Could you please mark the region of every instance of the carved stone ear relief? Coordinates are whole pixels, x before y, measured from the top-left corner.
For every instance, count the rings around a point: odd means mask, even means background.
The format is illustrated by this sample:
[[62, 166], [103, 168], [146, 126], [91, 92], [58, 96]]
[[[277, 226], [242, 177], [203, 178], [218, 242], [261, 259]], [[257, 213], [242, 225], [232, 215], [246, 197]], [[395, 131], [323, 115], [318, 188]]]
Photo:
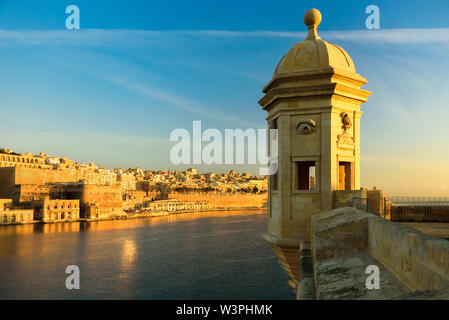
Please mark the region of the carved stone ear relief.
[[299, 122], [296, 126], [296, 130], [298, 134], [303, 135], [307, 135], [311, 134], [316, 131], [317, 125], [315, 121], [310, 119], [311, 120], [303, 121]]
[[342, 125], [342, 129], [345, 131], [349, 130], [352, 126], [352, 123], [349, 114], [343, 112], [339, 115], [341, 116]]

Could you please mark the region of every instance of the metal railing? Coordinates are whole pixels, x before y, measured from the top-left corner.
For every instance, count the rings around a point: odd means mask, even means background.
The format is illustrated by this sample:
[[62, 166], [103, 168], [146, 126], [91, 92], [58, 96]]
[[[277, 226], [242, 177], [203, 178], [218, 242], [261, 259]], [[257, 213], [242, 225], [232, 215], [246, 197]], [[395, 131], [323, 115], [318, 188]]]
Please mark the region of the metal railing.
[[392, 221], [403, 222], [449, 222], [449, 198], [445, 197], [390, 197], [385, 199], [385, 207], [384, 212]]
[[396, 197], [391, 197], [385, 198], [388, 200], [396, 206], [406, 206], [410, 205], [419, 206], [449, 206], [449, 197], [405, 197], [401, 196], [399, 197], [394, 196]]

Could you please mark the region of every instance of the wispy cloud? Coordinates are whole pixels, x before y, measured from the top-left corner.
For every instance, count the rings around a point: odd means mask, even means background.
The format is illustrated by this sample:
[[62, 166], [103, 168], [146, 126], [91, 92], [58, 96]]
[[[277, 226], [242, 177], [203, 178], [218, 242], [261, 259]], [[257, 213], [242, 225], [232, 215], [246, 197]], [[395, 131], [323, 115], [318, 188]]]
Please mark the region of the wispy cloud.
[[[430, 28], [426, 29], [412, 28], [404, 29], [392, 29], [370, 30], [354, 30], [332, 31], [319, 31], [319, 35], [324, 39], [337, 40], [342, 40], [358, 42], [396, 43], [404, 44], [438, 42], [449, 43], [449, 28]], [[181, 35], [222, 37], [269, 37], [302, 39], [306, 36], [306, 32], [284, 31], [231, 31], [209, 30], [189, 31], [173, 31]]]
[[[121, 45], [148, 45], [163, 40], [175, 39], [182, 37], [225, 37], [229, 38], [244, 37], [267, 37], [304, 39], [306, 32], [284, 31], [240, 31], [218, 30], [173, 30], [163, 31], [116, 29], [83, 29], [78, 31], [66, 30], [0, 30], [0, 46], [17, 46], [24, 45], [28, 46], [51, 45], [77, 45], [98, 46]], [[427, 29], [397, 29], [363, 30], [323, 31], [318, 32], [322, 38], [330, 40], [341, 40], [357, 42], [384, 43], [409, 44], [435, 43], [449, 43], [449, 28], [431, 28]]]
[[359, 42], [382, 43], [407, 44], [438, 43], [449, 43], [449, 28], [448, 28], [411, 29], [392, 29], [370, 30], [333, 31], [322, 32], [323, 36], [330, 39]]
[[197, 114], [203, 118], [208, 118], [220, 121], [226, 121], [250, 127], [255, 127], [255, 124], [247, 121], [236, 116], [230, 115], [217, 110], [217, 108], [211, 108], [203, 104], [184, 97], [175, 95], [171, 93], [166, 93], [138, 83], [136, 83], [120, 77], [110, 76], [100, 76], [105, 80], [125, 88], [157, 100], [165, 102], [177, 107]]

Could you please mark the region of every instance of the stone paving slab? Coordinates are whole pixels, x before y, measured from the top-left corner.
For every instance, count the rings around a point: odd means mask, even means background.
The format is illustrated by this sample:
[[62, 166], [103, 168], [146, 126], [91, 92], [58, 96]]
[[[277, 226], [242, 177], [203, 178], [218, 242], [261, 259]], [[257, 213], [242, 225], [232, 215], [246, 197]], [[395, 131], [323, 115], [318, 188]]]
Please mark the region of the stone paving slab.
[[[411, 293], [411, 291], [396, 278], [393, 273], [386, 268], [375, 259], [368, 253], [363, 252], [352, 255], [328, 259], [318, 262], [315, 267], [316, 281], [318, 290], [317, 295], [318, 299], [326, 299], [334, 300], [350, 299], [365, 300], [394, 299]], [[365, 273], [366, 269], [370, 265], [375, 265], [379, 267], [380, 273], [380, 289], [367, 289], [366, 285], [366, 281], [370, 274]]]

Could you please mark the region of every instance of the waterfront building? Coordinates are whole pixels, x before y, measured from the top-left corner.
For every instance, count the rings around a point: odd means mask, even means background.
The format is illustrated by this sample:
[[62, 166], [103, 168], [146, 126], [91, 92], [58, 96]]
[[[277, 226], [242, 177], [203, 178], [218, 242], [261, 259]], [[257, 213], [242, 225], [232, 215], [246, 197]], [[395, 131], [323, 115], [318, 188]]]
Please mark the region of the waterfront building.
[[184, 211], [207, 211], [211, 208], [208, 201], [182, 201], [174, 199], [169, 200], [161, 200], [155, 201], [149, 204], [149, 211], [165, 211], [169, 212]]
[[50, 197], [50, 186], [46, 185], [24, 184], [14, 184], [14, 190], [12, 200], [13, 198], [14, 203], [18, 203], [29, 202], [36, 200], [42, 200]]
[[16, 224], [29, 223], [33, 222], [33, 209], [14, 208], [12, 199], [0, 199], [0, 225]]
[[55, 200], [46, 199], [42, 200], [38, 200], [32, 201], [32, 205], [34, 210], [34, 220], [38, 221], [47, 222], [63, 222], [78, 221], [80, 217], [80, 204], [79, 200], [65, 200], [59, 199]]
[[131, 190], [126, 192], [123, 195], [123, 209], [125, 210], [129, 210], [140, 209], [148, 207], [150, 202], [155, 200], [157, 196], [157, 192], [151, 192]]
[[[50, 222], [81, 219], [106, 219], [124, 216], [123, 210], [129, 211], [136, 210], [146, 210], [154, 200], [161, 200], [168, 199], [169, 194], [195, 194], [216, 195], [252, 193], [262, 193], [267, 190], [267, 178], [253, 177], [248, 173], [239, 174], [232, 170], [230, 175], [213, 173], [199, 174], [194, 167], [182, 172], [170, 170], [146, 171], [139, 168], [117, 169], [100, 168], [92, 162], [88, 165], [76, 163], [72, 160], [65, 157], [51, 156], [42, 152], [38, 155], [15, 153], [7, 149], [0, 149], [0, 198], [12, 199], [15, 206], [27, 209], [34, 208], [36, 221]], [[202, 211], [209, 210], [209, 202], [194, 202], [198, 199], [189, 199], [186, 203], [181, 202], [162, 204], [152, 207], [158, 210], [175, 211]], [[62, 211], [56, 211], [52, 203], [49, 210], [43, 203], [44, 200], [80, 200], [78, 213]], [[233, 207], [237, 208], [241, 205], [232, 206], [232, 198], [226, 198], [226, 207]], [[239, 204], [242, 199], [234, 199]]]
[[68, 199], [80, 199], [80, 217], [86, 219], [105, 219], [124, 216], [122, 197], [122, 191], [120, 186], [113, 186], [91, 185], [78, 183], [65, 186], [65, 197]]

